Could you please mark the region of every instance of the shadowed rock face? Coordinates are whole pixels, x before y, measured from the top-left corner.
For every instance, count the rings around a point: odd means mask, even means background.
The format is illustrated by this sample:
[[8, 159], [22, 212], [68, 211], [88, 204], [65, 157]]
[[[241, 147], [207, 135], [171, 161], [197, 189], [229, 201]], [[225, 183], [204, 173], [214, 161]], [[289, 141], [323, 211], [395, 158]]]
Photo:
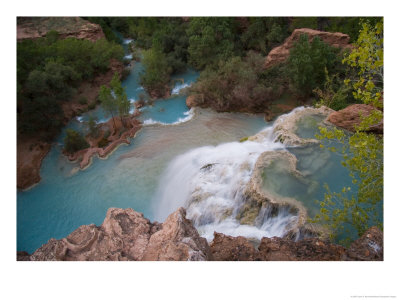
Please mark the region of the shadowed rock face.
[[383, 261], [383, 233], [376, 227], [372, 227], [365, 232], [361, 238], [357, 240], [351, 245], [347, 251], [345, 257], [344, 255], [344, 260], [370, 261], [373, 260]]
[[32, 260], [36, 261], [51, 260], [76, 260], [80, 261], [91, 260], [101, 261], [108, 260], [211, 260], [211, 253], [205, 239], [200, 237], [198, 233], [189, 220], [185, 218], [186, 212], [182, 207], [169, 216], [162, 225], [156, 222], [152, 223], [141, 214], [131, 209], [110, 208], [102, 225], [98, 228], [95, 224], [81, 226], [65, 238], [58, 240], [52, 239], [29, 256], [24, 252], [18, 253], [18, 260]]
[[313, 40], [317, 36], [321, 38], [321, 40], [330, 45], [335, 47], [348, 48], [350, 47], [349, 42], [350, 38], [347, 34], [339, 33], [333, 33], [315, 30], [307, 28], [302, 28], [300, 29], [295, 29], [291, 35], [287, 38], [283, 44], [279, 46], [272, 49], [269, 53], [266, 59], [265, 64], [265, 68], [269, 68], [280, 63], [284, 62], [288, 58], [290, 54], [290, 50], [293, 46], [300, 38], [301, 34], [308, 34], [309, 40]]

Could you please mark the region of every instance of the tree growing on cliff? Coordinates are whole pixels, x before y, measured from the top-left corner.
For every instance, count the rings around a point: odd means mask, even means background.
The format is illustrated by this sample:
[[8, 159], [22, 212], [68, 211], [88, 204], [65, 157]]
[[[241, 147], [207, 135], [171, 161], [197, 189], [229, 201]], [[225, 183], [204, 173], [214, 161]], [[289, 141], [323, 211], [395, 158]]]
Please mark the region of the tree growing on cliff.
[[383, 140], [382, 136], [366, 132], [371, 126], [377, 124], [383, 117], [383, 26], [382, 20], [373, 27], [367, 23], [363, 24], [358, 39], [352, 52], [344, 58], [343, 62], [356, 69], [358, 73], [358, 77], [345, 80], [348, 85], [352, 82], [353, 92], [354, 97], [377, 108], [374, 112], [363, 118], [361, 123], [356, 129], [355, 133], [347, 139], [343, 131], [338, 129], [330, 130], [326, 128], [320, 128], [319, 139], [335, 139], [343, 144], [344, 160], [342, 164], [349, 169], [353, 182], [358, 188], [356, 195], [350, 191], [350, 187], [345, 187], [339, 192], [332, 192], [328, 189], [324, 199], [320, 204], [320, 213], [315, 217], [314, 222], [319, 222], [333, 230], [333, 236], [339, 236], [350, 229], [355, 229], [359, 238], [370, 226], [374, 225], [383, 229], [382, 217], [383, 213]]

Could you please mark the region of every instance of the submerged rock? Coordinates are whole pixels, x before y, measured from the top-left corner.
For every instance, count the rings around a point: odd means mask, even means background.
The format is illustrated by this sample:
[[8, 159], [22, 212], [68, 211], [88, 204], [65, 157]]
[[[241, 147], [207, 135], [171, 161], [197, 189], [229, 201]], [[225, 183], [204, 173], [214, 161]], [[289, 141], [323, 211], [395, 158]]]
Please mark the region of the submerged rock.
[[107, 260], [211, 260], [211, 253], [207, 241], [200, 236], [190, 221], [185, 218], [185, 211], [182, 207], [169, 216], [163, 224], [152, 223], [141, 214], [131, 209], [110, 208], [102, 225], [98, 227], [94, 224], [81, 226], [65, 238], [60, 240], [50, 239], [48, 243], [39, 248], [31, 255], [22, 252], [18, 253], [17, 259], [37, 261], [50, 260], [56, 261], [61, 260], [75, 260], [79, 261], [92, 260], [100, 261]]

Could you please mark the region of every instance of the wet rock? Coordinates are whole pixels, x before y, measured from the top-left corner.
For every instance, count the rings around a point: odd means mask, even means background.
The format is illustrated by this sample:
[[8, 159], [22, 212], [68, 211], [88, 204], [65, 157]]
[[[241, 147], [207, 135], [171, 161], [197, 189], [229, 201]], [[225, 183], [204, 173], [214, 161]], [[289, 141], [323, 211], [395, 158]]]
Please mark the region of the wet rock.
[[162, 229], [158, 231], [151, 236], [147, 247], [143, 256], [142, 260], [192, 260], [212, 260], [211, 252], [208, 244], [205, 238], [200, 237], [197, 231], [192, 224], [190, 220], [186, 219], [186, 212], [183, 208], [179, 208], [177, 211], [170, 215], [162, 225]]
[[[364, 117], [370, 115], [372, 111], [377, 109], [369, 105], [363, 104], [353, 104], [341, 110], [333, 112], [330, 114], [327, 120], [328, 121], [336, 126], [343, 128], [350, 131], [355, 131], [355, 127], [359, 126], [361, 122], [361, 117]], [[371, 126], [370, 131], [382, 134], [383, 132], [383, 120], [376, 124]]]
[[185, 218], [185, 211], [182, 207], [169, 216], [163, 224], [156, 222], [152, 223], [141, 214], [131, 209], [110, 208], [103, 223], [100, 227], [93, 224], [81, 226], [65, 238], [59, 240], [51, 239], [31, 255], [20, 252], [17, 256], [17, 260], [31, 260], [36, 261], [51, 260], [55, 261], [64, 260], [84, 261], [89, 260], [103, 261], [108, 260], [210, 260], [212, 256], [206, 240], [200, 236], [190, 221]]
[[210, 245], [211, 250], [214, 260], [219, 261], [251, 261], [258, 260], [258, 252], [250, 242], [245, 238], [241, 236], [237, 237], [233, 237], [220, 233], [214, 232], [214, 238]]
[[275, 121], [274, 132], [276, 142], [280, 142], [287, 146], [302, 146], [312, 144], [317, 144], [320, 142], [315, 139], [303, 139], [296, 135], [296, 131], [298, 126], [298, 122], [303, 118], [313, 115], [319, 115], [327, 117], [335, 111], [327, 107], [323, 106], [319, 108], [309, 107], [304, 107], [293, 110], [290, 114], [284, 115], [280, 117]]
[[361, 238], [352, 243], [343, 258], [343, 260], [347, 260], [368, 261], [383, 261], [383, 233], [378, 228], [374, 226], [369, 229], [363, 234]]
[[295, 29], [291, 35], [287, 38], [283, 44], [279, 46], [272, 49], [269, 53], [266, 59], [265, 64], [265, 68], [269, 68], [280, 63], [284, 62], [288, 58], [290, 54], [290, 50], [293, 46], [300, 38], [301, 34], [307, 34], [310, 41], [314, 39], [317, 36], [321, 38], [324, 42], [334, 47], [347, 48], [351, 47], [349, 44], [350, 38], [347, 34], [339, 33], [333, 33], [321, 31], [305, 28]]

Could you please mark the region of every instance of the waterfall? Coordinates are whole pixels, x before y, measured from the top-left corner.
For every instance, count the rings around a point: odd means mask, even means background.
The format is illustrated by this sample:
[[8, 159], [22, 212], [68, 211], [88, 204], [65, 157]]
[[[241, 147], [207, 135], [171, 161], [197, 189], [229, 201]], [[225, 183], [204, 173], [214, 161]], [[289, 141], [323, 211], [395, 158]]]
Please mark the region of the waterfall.
[[248, 238], [260, 239], [265, 236], [282, 236], [286, 234], [288, 225], [295, 221], [297, 216], [292, 214], [286, 209], [281, 209], [272, 213], [268, 207], [264, 207], [259, 211], [253, 224], [245, 224], [237, 219], [241, 208], [247, 203], [243, 193], [251, 177], [256, 162], [261, 153], [267, 151], [284, 150], [285, 146], [281, 143], [275, 141], [274, 124], [264, 129], [244, 142], [233, 142], [212, 146], [207, 146], [194, 149], [177, 157], [171, 162], [161, 178], [154, 200], [155, 220], [164, 221], [167, 216], [181, 206], [185, 207], [187, 211], [187, 218], [190, 218], [202, 237], [212, 240], [214, 231], [234, 236], [244, 236]]

